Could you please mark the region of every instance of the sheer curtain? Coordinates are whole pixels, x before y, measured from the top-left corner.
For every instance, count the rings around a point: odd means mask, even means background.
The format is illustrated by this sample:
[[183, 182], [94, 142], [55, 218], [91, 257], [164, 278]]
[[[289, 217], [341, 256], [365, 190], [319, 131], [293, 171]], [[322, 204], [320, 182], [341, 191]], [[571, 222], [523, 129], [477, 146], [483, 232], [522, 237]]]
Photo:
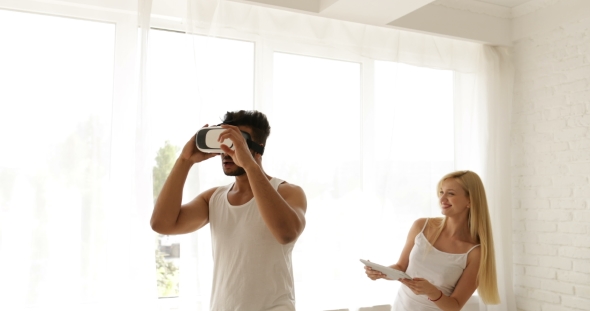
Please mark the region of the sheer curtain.
[[[302, 186], [308, 193], [308, 225], [294, 252], [297, 302], [302, 309], [326, 309], [351, 308], [391, 302], [398, 284], [367, 283], [357, 258], [368, 257], [388, 264], [396, 261], [410, 224], [415, 218], [439, 215], [433, 186], [442, 175], [454, 169], [471, 169], [481, 174], [489, 194], [497, 257], [497, 265], [502, 304], [497, 306], [479, 306], [483, 310], [515, 310], [511, 274], [511, 234], [499, 226], [511, 221], [508, 151], [510, 125], [512, 72], [509, 57], [504, 50], [457, 40], [351, 23], [229, 1], [209, 1], [187, 0], [186, 21], [182, 24], [187, 33], [218, 37], [253, 40], [256, 45], [254, 108], [267, 113], [273, 127], [263, 165], [268, 173]], [[190, 291], [207, 291], [206, 282], [197, 286], [199, 275], [193, 267], [205, 267], [211, 263], [196, 256], [208, 252], [208, 245], [201, 243], [184, 243], [182, 248], [192, 254], [181, 263], [193, 272], [181, 277], [193, 283]], [[423, 76], [436, 76], [435, 71], [441, 75], [424, 89], [416, 88], [413, 94], [434, 93], [434, 100], [424, 97], [413, 102], [401, 96], [409, 73]], [[380, 103], [378, 89], [379, 70], [393, 73], [391, 91], [398, 94]], [[449, 80], [450, 96], [432, 86]], [[337, 79], [324, 72], [337, 72], [340, 88], [333, 82]], [[421, 73], [406, 66], [426, 68], [432, 71]], [[346, 79], [353, 76], [362, 77], [360, 82]], [[181, 289], [181, 300], [191, 295]], [[416, 107], [430, 101], [441, 104]], [[296, 79], [306, 74], [305, 82]], [[444, 106], [444, 100], [451, 101], [450, 106]], [[398, 63], [386, 70], [388, 63]], [[207, 236], [207, 232], [194, 234]]]
[[151, 171], [146, 165], [147, 110], [139, 102], [138, 23], [139, 2], [133, 1], [119, 1], [116, 8], [99, 7], [100, 2], [4, 1], [0, 2], [0, 89], [0, 119], [2, 151], [0, 158], [0, 264], [1, 268], [0, 310], [154, 310], [156, 300], [153, 233], [148, 225], [151, 208]]
[[[502, 303], [488, 310], [515, 310], [512, 292], [510, 230], [500, 230], [500, 224], [510, 222], [510, 190], [508, 173], [508, 141], [512, 74], [509, 55], [503, 50], [457, 40], [328, 19], [237, 2], [208, 0], [48, 1], [0, 1], [2, 15], [0, 33], [9, 48], [0, 49], [0, 97], [2, 144], [12, 148], [0, 156], [0, 264], [7, 268], [0, 294], [0, 309], [13, 310], [136, 310], [157, 309], [153, 233], [148, 225], [152, 207], [152, 172], [155, 153], [166, 139], [180, 148], [198, 127], [217, 122], [226, 110], [259, 109], [268, 115], [272, 128], [263, 164], [269, 174], [302, 186], [308, 197], [307, 227], [293, 252], [297, 302], [300, 310], [324, 310], [392, 303], [398, 285], [394, 282], [371, 282], [364, 277], [359, 257], [387, 264], [395, 262], [413, 219], [438, 215], [434, 186], [443, 173], [456, 169], [472, 169], [483, 177], [490, 200]], [[208, 310], [210, 283], [211, 251], [208, 227], [180, 238], [180, 310]], [[218, 163], [212, 161], [193, 168], [184, 191], [186, 201], [206, 189], [232, 181], [220, 173]], [[172, 45], [163, 29], [176, 31], [182, 45]], [[23, 18], [22, 12], [43, 13], [33, 16], [44, 20]], [[25, 46], [22, 39], [27, 37], [34, 45]]]

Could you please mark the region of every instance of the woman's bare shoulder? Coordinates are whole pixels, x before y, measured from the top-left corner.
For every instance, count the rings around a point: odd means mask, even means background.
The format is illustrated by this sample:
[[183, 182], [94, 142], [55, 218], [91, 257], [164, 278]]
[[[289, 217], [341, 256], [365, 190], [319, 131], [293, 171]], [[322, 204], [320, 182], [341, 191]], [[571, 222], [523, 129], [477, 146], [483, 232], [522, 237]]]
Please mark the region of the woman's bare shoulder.
[[428, 232], [429, 233], [433, 232], [438, 228], [440, 227], [444, 219], [445, 218], [439, 217], [435, 217], [433, 218], [428, 218], [428, 222], [425, 227], [424, 229], [424, 233], [426, 236]]
[[477, 248], [475, 244], [468, 252], [467, 264], [475, 263], [479, 265], [480, 260], [481, 256], [481, 246], [477, 245]]
[[444, 217], [436, 217], [432, 218], [429, 218], [429, 224], [436, 227], [440, 226], [443, 221], [444, 221]]
[[419, 218], [415, 220], [411, 227], [413, 231], [420, 231], [422, 230], [429, 219], [430, 218]]

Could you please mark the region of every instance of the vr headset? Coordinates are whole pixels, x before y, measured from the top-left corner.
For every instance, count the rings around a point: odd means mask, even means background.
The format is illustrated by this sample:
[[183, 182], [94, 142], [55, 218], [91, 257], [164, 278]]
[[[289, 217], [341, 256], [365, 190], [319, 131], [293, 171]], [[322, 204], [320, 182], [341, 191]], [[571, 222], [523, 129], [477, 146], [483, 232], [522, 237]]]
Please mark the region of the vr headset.
[[[233, 150], [233, 144], [230, 139], [226, 139], [220, 143], [218, 139], [221, 133], [226, 130], [218, 125], [210, 127], [201, 128], [196, 134], [196, 147], [201, 151], [207, 153], [223, 153], [223, 150], [221, 149], [221, 143], [229, 147], [229, 148]], [[264, 150], [264, 146], [261, 145], [252, 141], [250, 134], [241, 130], [242, 135], [246, 141], [249, 149], [253, 150], [263, 156]]]

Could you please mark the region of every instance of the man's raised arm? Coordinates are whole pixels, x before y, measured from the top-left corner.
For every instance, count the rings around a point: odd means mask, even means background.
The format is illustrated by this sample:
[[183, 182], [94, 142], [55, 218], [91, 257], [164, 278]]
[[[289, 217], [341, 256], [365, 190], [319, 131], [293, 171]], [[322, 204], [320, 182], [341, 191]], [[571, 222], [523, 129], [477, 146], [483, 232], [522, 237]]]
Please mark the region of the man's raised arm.
[[186, 233], [194, 231], [202, 227], [208, 223], [208, 202], [215, 188], [207, 190], [199, 195], [189, 203], [182, 205], [183, 188], [185, 184], [188, 173], [193, 164], [200, 162], [215, 156], [217, 154], [210, 154], [204, 153], [198, 150], [195, 145], [195, 136], [193, 136], [184, 147], [180, 156], [175, 163], [156, 201], [150, 223], [153, 230], [159, 233], [168, 235]]

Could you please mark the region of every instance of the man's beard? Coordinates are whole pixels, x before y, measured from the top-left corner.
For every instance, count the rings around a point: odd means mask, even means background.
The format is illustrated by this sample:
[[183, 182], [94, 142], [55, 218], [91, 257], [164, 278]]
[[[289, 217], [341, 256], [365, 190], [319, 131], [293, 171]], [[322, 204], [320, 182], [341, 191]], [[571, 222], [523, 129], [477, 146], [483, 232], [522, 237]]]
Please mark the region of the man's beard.
[[[234, 177], [239, 176], [246, 174], [245, 169], [236, 165], [236, 169], [235, 169], [232, 171], [225, 171], [224, 169], [224, 173], [226, 176], [230, 176]], [[229, 160], [232, 158], [224, 154], [222, 161], [225, 160]], [[255, 154], [251, 151], [250, 151], [253, 157], [254, 155]], [[234, 164], [235, 166], [235, 161]]]
[[239, 167], [238, 166], [235, 170], [227, 172], [224, 171], [225, 175], [228, 176], [240, 176], [246, 173], [244, 169], [245, 168]]

